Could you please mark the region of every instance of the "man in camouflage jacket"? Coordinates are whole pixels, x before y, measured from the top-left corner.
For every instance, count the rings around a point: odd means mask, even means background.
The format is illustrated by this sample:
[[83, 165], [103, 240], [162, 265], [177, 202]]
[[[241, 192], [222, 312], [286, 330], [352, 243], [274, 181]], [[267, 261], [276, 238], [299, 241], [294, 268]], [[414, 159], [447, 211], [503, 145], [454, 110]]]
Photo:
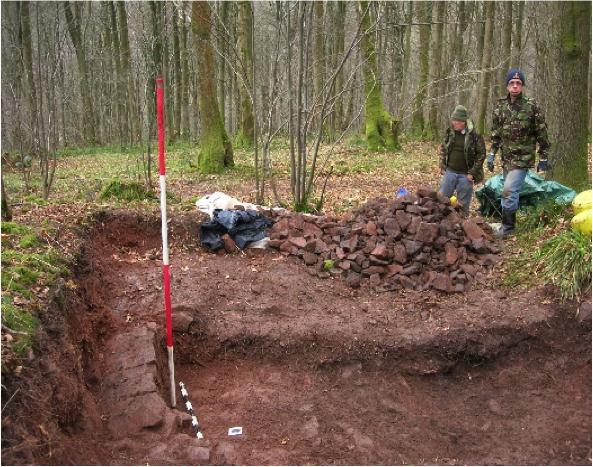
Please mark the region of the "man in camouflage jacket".
[[525, 78], [520, 69], [511, 69], [506, 76], [508, 95], [499, 100], [493, 115], [491, 143], [491, 152], [488, 157], [487, 164], [489, 172], [494, 172], [494, 157], [500, 148], [504, 183], [501, 196], [502, 208], [502, 227], [494, 236], [502, 237], [514, 231], [519, 200], [519, 193], [529, 169], [534, 167], [537, 149], [539, 160], [536, 171], [545, 170], [549, 168], [547, 157], [549, 145], [546, 122], [541, 110], [534, 100], [522, 94]]
[[483, 166], [486, 155], [485, 145], [483, 136], [478, 132], [472, 120], [468, 119], [468, 111], [464, 106], [458, 105], [451, 116], [452, 126], [447, 129], [440, 151], [440, 172], [442, 176], [440, 184], [440, 190], [443, 196], [451, 197], [456, 190], [458, 200], [464, 207], [467, 216], [469, 214], [469, 208], [473, 192], [474, 184], [482, 183], [484, 177]]

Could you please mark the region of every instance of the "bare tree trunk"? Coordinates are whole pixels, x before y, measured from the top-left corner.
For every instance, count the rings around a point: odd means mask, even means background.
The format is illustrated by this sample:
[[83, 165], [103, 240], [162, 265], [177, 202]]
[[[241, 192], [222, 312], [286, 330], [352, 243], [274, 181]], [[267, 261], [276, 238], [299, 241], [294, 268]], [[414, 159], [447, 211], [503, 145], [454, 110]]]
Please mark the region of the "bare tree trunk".
[[315, 95], [319, 95], [320, 92], [323, 85], [323, 77], [324, 45], [324, 4], [320, 1], [315, 1], [314, 6], [315, 20], [314, 27], [315, 27], [313, 51], [314, 57], [314, 91]]
[[404, 74], [404, 53], [406, 30], [405, 21], [404, 2], [402, 2], [401, 7], [389, 4], [390, 14], [392, 21], [396, 26], [393, 29], [393, 51], [394, 55], [393, 60], [393, 82], [391, 86], [391, 94], [394, 100], [394, 108], [396, 112], [400, 110], [401, 102], [405, 97], [400, 93]]
[[[325, 35], [324, 26], [324, 2], [320, 1], [314, 1], [314, 13], [315, 17], [314, 24], [314, 34], [313, 53], [314, 59], [313, 70], [314, 94], [317, 102], [323, 86], [324, 78], [324, 58], [325, 54], [324, 47], [324, 39]], [[313, 113], [316, 114], [319, 109], [313, 109]]]
[[125, 82], [122, 69], [120, 41], [118, 31], [116, 9], [113, 0], [106, 3], [108, 12], [109, 22], [105, 24], [105, 35], [108, 39], [108, 44], [112, 44], [111, 54], [115, 63], [115, 76], [116, 118], [117, 134], [121, 144], [124, 138], [129, 142], [130, 138], [128, 124], [128, 120], [125, 116], [125, 107], [124, 90], [122, 86]]
[[435, 16], [431, 42], [431, 49], [432, 59], [430, 63], [429, 82], [430, 80], [430, 103], [428, 128], [423, 136], [429, 140], [435, 140], [439, 138], [438, 103], [440, 99], [439, 93], [440, 87], [439, 85], [441, 77], [441, 59], [443, 47], [443, 24], [446, 3], [439, 0], [436, 4], [436, 18]]
[[75, 50], [78, 66], [80, 91], [83, 105], [82, 112], [83, 130], [87, 144], [97, 144], [95, 114], [88, 77], [87, 62], [85, 55], [85, 45], [82, 40], [81, 21], [81, 8], [85, 5], [77, 2], [64, 1], [63, 4], [68, 27], [69, 34]]
[[[169, 35], [165, 32], [169, 31], [168, 22], [171, 18], [167, 10], [174, 7], [173, 2], [159, 1], [160, 13], [159, 11], [160, 30], [162, 49], [162, 65], [164, 85], [165, 89], [169, 90], [171, 98], [165, 100], [164, 104], [165, 116], [164, 114], [166, 128], [173, 130], [174, 126], [175, 112], [175, 92], [174, 65], [170, 63], [171, 57]], [[173, 142], [177, 136], [172, 130], [167, 133], [168, 142]]]
[[483, 50], [485, 43], [485, 22], [487, 15], [486, 11], [487, 9], [487, 2], [481, 2], [481, 4], [476, 2], [475, 7], [474, 5], [475, 13], [476, 27], [474, 33], [477, 38], [477, 45], [476, 49], [478, 52]]
[[[6, 190], [4, 187], [4, 177], [2, 169], [4, 165], [4, 148], [2, 145], [5, 140], [4, 115], [4, 109], [2, 103], [2, 87], [0, 87], [0, 219], [4, 219], [6, 221], [12, 220], [12, 210], [10, 206], [10, 202], [6, 194]], [[0, 69], [0, 79], [2, 79], [2, 69]], [[0, 26], [2, 23], [1, 18], [0, 20]]]
[[253, 61], [253, 53], [252, 32], [253, 28], [251, 6], [251, 2], [247, 1], [241, 1], [237, 3], [238, 11], [238, 20], [237, 39], [240, 57], [240, 76], [241, 80], [239, 88], [240, 104], [240, 117], [239, 130], [235, 142], [238, 147], [249, 148], [253, 148], [254, 125], [253, 114], [253, 109], [250, 92], [252, 87]]
[[[162, 35], [162, 26], [161, 22], [162, 14], [162, 2], [152, 0], [148, 2], [151, 10], [152, 28], [152, 38], [154, 42], [152, 54], [154, 69], [154, 78], [151, 82], [156, 83], [156, 78], [162, 77], [164, 79], [162, 44], [163, 40]], [[156, 86], [153, 92], [156, 97]]]
[[293, 95], [292, 82], [292, 68], [291, 37], [292, 39], [291, 28], [290, 1], [287, 0], [286, 4], [287, 16], [286, 41], [287, 49], [287, 78], [288, 100], [288, 129], [289, 139], [290, 161], [291, 188], [293, 199], [296, 197], [296, 188], [297, 184], [296, 175], [296, 162], [295, 145]]
[[[460, 59], [458, 71], [458, 75], [461, 79], [460, 82], [463, 83], [463, 78], [468, 79], [467, 72], [469, 64], [469, 58], [465, 52], [470, 47], [471, 41], [467, 39], [467, 45], [465, 39], [466, 35], [470, 37], [475, 37], [475, 32], [478, 28], [473, 25], [473, 20], [477, 10], [477, 5], [473, 2], [460, 1], [460, 26], [458, 30], [457, 39], [459, 48], [455, 53]], [[461, 87], [457, 101], [459, 104], [464, 105], [469, 108], [470, 91], [474, 86], [475, 80], [472, 79], [472, 84]], [[468, 23], [472, 21], [468, 31]]]
[[305, 52], [305, 26], [306, 2], [299, 2], [298, 7], [298, 22], [297, 26], [298, 42], [298, 79], [296, 92], [297, 96], [297, 116], [296, 120], [297, 124], [296, 142], [297, 148], [296, 173], [295, 176], [294, 197], [299, 203], [304, 197], [304, 170], [306, 166], [305, 153], [305, 145], [303, 131], [303, 118], [305, 105], [303, 101], [303, 85], [305, 70], [305, 62], [304, 58]]
[[[151, 20], [153, 39], [152, 57], [153, 65], [149, 74], [148, 91], [149, 100], [148, 105], [148, 113], [149, 129], [148, 133], [149, 145], [148, 156], [146, 162], [147, 169], [145, 178], [150, 184], [151, 176], [152, 157], [150, 151], [150, 137], [156, 137], [156, 78], [163, 78], [164, 82], [164, 87], [166, 94], [170, 91], [164, 71], [162, 46], [162, 23], [161, 25], [163, 3], [159, 1], [151, 1], [149, 3], [151, 14]], [[167, 118], [168, 112], [165, 112], [165, 125], [167, 125]]]
[[513, 47], [514, 63], [516, 67], [522, 68], [523, 36], [523, 22], [524, 18], [525, 2], [524, 0], [519, 0], [521, 1], [513, 2], [518, 13], [514, 15], [515, 19], [514, 24], [515, 28], [513, 40]]
[[29, 115], [29, 134], [32, 136], [28, 150], [31, 152], [36, 152], [39, 144], [34, 135], [37, 135], [38, 129], [37, 93], [36, 84], [33, 71], [33, 58], [30, 19], [30, 2], [20, 2], [21, 37], [23, 53], [23, 67], [26, 85], [23, 87], [29, 91], [24, 93], [27, 97], [27, 104]]
[[414, 3], [417, 14], [417, 19], [420, 24], [420, 43], [419, 52], [420, 72], [418, 82], [418, 90], [414, 99], [414, 107], [412, 121], [412, 133], [414, 137], [421, 138], [423, 134], [425, 125], [424, 113], [425, 99], [427, 91], [426, 88], [428, 83], [429, 71], [429, 53], [430, 31], [430, 23], [429, 2], [415, 1]]
[[226, 88], [225, 84], [226, 74], [226, 61], [228, 54], [228, 36], [222, 32], [222, 29], [225, 28], [228, 23], [229, 15], [229, 6], [232, 3], [223, 1], [218, 3], [218, 14], [221, 25], [220, 27], [221, 32], [218, 35], [218, 50], [222, 56], [218, 61], [217, 73], [218, 81], [217, 89], [218, 93], [218, 103], [222, 119], [226, 124]]
[[[344, 28], [346, 13], [347, 1], [340, 0], [333, 3], [335, 12], [334, 23], [334, 33], [333, 37], [334, 45], [334, 61], [333, 59], [334, 68], [337, 68], [340, 58], [344, 53], [345, 33]], [[338, 99], [335, 108], [333, 122], [334, 120], [333, 130], [341, 132], [344, 128], [344, 112], [343, 99]], [[336, 78], [335, 89], [336, 95], [341, 95], [344, 87], [344, 73], [342, 69]]]
[[[467, 9], [465, 1], [459, 1], [458, 4], [459, 8], [458, 21], [459, 23], [456, 28], [456, 38], [454, 42], [453, 51], [454, 73], [455, 71], [457, 77], [461, 78], [464, 74], [467, 62], [467, 57], [464, 57], [464, 39], [466, 34], [468, 18], [467, 17]], [[457, 101], [462, 105], [468, 106], [466, 102], [460, 102], [458, 97]]]
[[513, 2], [502, 2], [503, 16], [502, 45], [502, 56], [500, 62], [500, 68], [497, 74], [498, 85], [497, 92], [498, 96], [504, 96], [506, 93], [506, 86], [504, 78], [508, 70], [513, 67], [514, 60], [511, 54], [512, 43], [513, 9]]
[[179, 18], [175, 6], [174, 9], [174, 13], [171, 21], [173, 38], [173, 67], [172, 71], [173, 79], [173, 90], [174, 94], [172, 124], [173, 122], [173, 134], [170, 139], [174, 140], [179, 139], [181, 128], [181, 93], [182, 89], [181, 84], [181, 76], [182, 72], [181, 61], [181, 56]]
[[120, 42], [120, 46], [122, 57], [122, 67], [124, 70], [126, 81], [125, 85], [127, 89], [127, 112], [126, 117], [130, 131], [130, 145], [140, 141], [142, 136], [140, 114], [138, 106], [134, 80], [134, 75], [132, 69], [132, 60], [128, 30], [128, 21], [126, 9], [126, 2], [122, 1], [117, 1], [117, 6], [119, 22]]
[[408, 77], [410, 65], [411, 51], [412, 24], [414, 11], [413, 7], [415, 2], [410, 1], [408, 4], [408, 9], [405, 18], [405, 47], [403, 53], [402, 74], [402, 78], [399, 103], [398, 108], [398, 115], [403, 115], [406, 98], [407, 89], [409, 84]]
[[[163, 2], [150, 0], [148, 4], [150, 11], [150, 21], [152, 28], [152, 49], [149, 51], [152, 61], [147, 57], [149, 69], [147, 74], [148, 78], [146, 88], [147, 103], [146, 108], [147, 130], [147, 154], [144, 163], [144, 171], [145, 181], [148, 187], [152, 185], [152, 165], [151, 138], [156, 139], [156, 116], [157, 112], [156, 105], [156, 82], [157, 78], [163, 78], [164, 82], [165, 96], [170, 91], [166, 77], [164, 74], [162, 44], [162, 23], [161, 25]], [[168, 112], [165, 111], [165, 125], [167, 125], [167, 118]]]
[[1, 220], [4, 222], [12, 220], [12, 208], [7, 193], [5, 189], [3, 174], [1, 174], [1, 192], [2, 196], [1, 207]]
[[[44, 87], [40, 84], [39, 91], [39, 98], [40, 102], [39, 113], [39, 156], [42, 193], [42, 199], [47, 200], [49, 196], [54, 179], [56, 166], [56, 153], [55, 140], [52, 134], [52, 128], [55, 128], [56, 105], [55, 98], [56, 83], [54, 70], [57, 70], [57, 60], [58, 52], [56, 48], [60, 41], [60, 31], [56, 28], [53, 38], [45, 35], [48, 61], [46, 69], [47, 76], [42, 77], [41, 54], [37, 55], [38, 76], [40, 83], [46, 82], [48, 96], [46, 99], [43, 94]], [[37, 26], [37, 31], [41, 30], [39, 22], [40, 21], [39, 4], [36, 4], [37, 12], [36, 16]], [[37, 50], [42, 50], [41, 38], [41, 34], [37, 34]], [[47, 124], [46, 126], [43, 109], [44, 109], [43, 103], [47, 101]]]
[[190, 45], [188, 35], [188, 27], [184, 11], [182, 15], [181, 33], [182, 43], [181, 51], [182, 57], [182, 75], [181, 86], [182, 90], [181, 109], [181, 136], [183, 140], [188, 141], [190, 138], [191, 133], [190, 120], [190, 94], [190, 80], [190, 66], [189, 68]]
[[492, 1], [486, 1], [486, 21], [484, 37], [484, 46], [481, 67], [481, 75], [480, 84], [478, 88], [478, 106], [476, 116], [476, 126], [479, 132], [484, 134], [486, 127], [486, 113], [488, 100], [490, 96], [490, 84], [492, 45], [493, 25], [494, 13], [496, 2]]

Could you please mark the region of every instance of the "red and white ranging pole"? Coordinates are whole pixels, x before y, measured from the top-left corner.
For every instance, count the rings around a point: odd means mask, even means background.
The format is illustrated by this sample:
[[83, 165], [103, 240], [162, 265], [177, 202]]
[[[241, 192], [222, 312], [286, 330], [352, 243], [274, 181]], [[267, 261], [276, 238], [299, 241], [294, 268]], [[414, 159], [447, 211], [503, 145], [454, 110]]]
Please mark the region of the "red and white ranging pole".
[[156, 86], [158, 137], [161, 201], [162, 223], [163, 257], [163, 271], [166, 323], [168, 362], [170, 380], [171, 396], [171, 406], [176, 407], [173, 347], [172, 324], [172, 318], [170, 288], [169, 254], [168, 249], [167, 223], [166, 200], [165, 169], [164, 136], [163, 101], [164, 99], [163, 78], [158, 78], [156, 82]]

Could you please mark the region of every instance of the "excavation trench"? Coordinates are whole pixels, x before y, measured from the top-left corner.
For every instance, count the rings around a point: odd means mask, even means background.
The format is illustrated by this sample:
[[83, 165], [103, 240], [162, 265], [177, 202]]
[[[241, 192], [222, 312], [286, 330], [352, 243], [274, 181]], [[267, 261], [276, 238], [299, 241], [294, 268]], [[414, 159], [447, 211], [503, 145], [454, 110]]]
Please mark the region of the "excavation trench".
[[[173, 307], [175, 379], [185, 385], [205, 439], [198, 440], [177, 387], [177, 408], [170, 407], [160, 246], [160, 220], [127, 212], [102, 212], [88, 229], [76, 279], [79, 300], [70, 303], [65, 324], [71, 350], [80, 364], [79, 386], [70, 404], [77, 404], [77, 417], [62, 421], [50, 454], [40, 447], [34, 457], [43, 463], [61, 463], [74, 448], [86, 447], [85, 455], [69, 461], [113, 465], [159, 464], [164, 465], [377, 465], [381, 464], [450, 465], [591, 465], [591, 300], [561, 305], [553, 290], [536, 289], [506, 294], [492, 289], [489, 282], [471, 285], [462, 295], [404, 290], [379, 292], [367, 283], [356, 289], [345, 286], [343, 278], [321, 279], [299, 260], [268, 249], [218, 255], [199, 246], [197, 232], [200, 218], [192, 215], [171, 221], [171, 295]], [[229, 428], [241, 427], [242, 435], [229, 435]], [[48, 358], [57, 359], [59, 352], [52, 350]], [[56, 382], [65, 370], [56, 369]], [[20, 455], [16, 445], [9, 454]]]

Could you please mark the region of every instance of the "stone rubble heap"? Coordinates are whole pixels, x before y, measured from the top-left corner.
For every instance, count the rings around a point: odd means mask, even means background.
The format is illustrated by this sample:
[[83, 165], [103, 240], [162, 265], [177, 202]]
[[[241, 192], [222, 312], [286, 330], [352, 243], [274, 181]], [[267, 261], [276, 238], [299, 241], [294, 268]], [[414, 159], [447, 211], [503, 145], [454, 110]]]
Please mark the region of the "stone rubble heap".
[[429, 188], [419, 187], [416, 192], [392, 199], [376, 198], [357, 209], [346, 214], [339, 219], [334, 216], [312, 216], [284, 211], [266, 211], [274, 223], [270, 231], [270, 247], [279, 249], [282, 254], [299, 256], [310, 268], [311, 273], [323, 278], [339, 275], [344, 276], [347, 285], [356, 289], [367, 281], [380, 292], [400, 289], [427, 290], [432, 289], [447, 293], [463, 293], [470, 282], [484, 282], [489, 269], [499, 260], [500, 249], [492, 241], [492, 228], [480, 217], [466, 217], [460, 204], [451, 204], [450, 199]]

